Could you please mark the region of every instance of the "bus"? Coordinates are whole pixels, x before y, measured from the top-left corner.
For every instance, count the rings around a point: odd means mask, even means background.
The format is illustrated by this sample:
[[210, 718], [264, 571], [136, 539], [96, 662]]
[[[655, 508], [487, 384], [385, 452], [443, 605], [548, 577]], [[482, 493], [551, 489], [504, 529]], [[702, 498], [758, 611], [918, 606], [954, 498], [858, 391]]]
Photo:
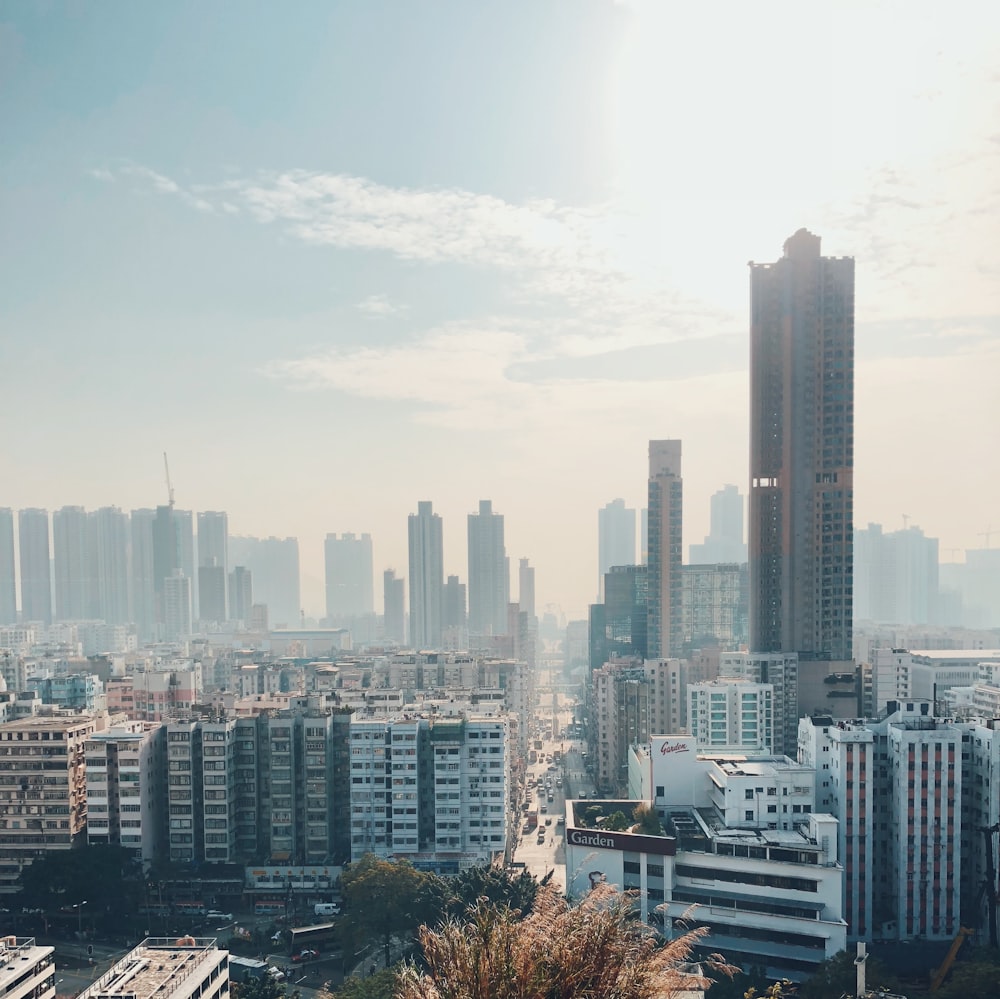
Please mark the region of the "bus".
[[332, 922], [294, 928], [289, 931], [289, 945], [291, 955], [299, 954], [304, 950], [313, 950], [321, 953], [328, 952], [337, 940], [336, 924]]

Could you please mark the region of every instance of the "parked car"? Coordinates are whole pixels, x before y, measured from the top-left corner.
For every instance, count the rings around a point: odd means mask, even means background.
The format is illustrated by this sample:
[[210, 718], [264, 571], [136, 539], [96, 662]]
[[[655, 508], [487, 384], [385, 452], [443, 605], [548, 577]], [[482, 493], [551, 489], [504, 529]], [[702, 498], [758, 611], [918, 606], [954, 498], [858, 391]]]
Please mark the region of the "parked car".
[[310, 949], [305, 949], [300, 952], [292, 956], [292, 962], [303, 962], [315, 959], [319, 957], [318, 951]]

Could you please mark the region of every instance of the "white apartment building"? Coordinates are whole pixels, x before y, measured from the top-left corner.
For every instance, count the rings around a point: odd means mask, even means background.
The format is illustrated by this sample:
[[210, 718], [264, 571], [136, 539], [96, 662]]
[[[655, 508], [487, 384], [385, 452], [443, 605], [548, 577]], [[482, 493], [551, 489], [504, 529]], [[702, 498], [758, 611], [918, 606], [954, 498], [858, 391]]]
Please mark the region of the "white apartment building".
[[871, 716], [875, 717], [882, 713], [890, 701], [908, 700], [913, 697], [912, 656], [904, 649], [877, 648], [872, 651], [871, 662], [872, 693], [871, 702]]
[[55, 999], [55, 967], [53, 959], [54, 948], [50, 946], [38, 946], [34, 937], [19, 937], [12, 935], [0, 936], [0, 995], [7, 999]]
[[506, 849], [510, 786], [510, 751], [509, 720], [505, 715], [444, 717], [411, 714], [393, 717], [353, 719], [350, 724], [351, 856], [355, 861], [368, 851], [384, 857], [405, 857], [418, 866], [448, 874], [486, 863]]
[[218, 948], [214, 938], [198, 938], [185, 936], [177, 938], [162, 938], [148, 937], [79, 995], [77, 999], [103, 999], [110, 996], [126, 996], [130, 999], [228, 999], [230, 994], [229, 977], [229, 952]]
[[[774, 721], [774, 735], [771, 747], [773, 753], [790, 754], [796, 751], [799, 710], [798, 687], [798, 656], [794, 653], [727, 653], [720, 655], [719, 679], [740, 678], [754, 683], [769, 684], [773, 690], [772, 710]], [[680, 731], [676, 728], [662, 731]]]
[[[677, 926], [704, 925], [710, 930], [703, 949], [720, 952], [733, 963], [765, 967], [768, 976], [801, 978], [845, 947], [846, 928], [841, 909], [842, 868], [838, 860], [836, 818], [812, 811], [812, 767], [799, 766], [786, 758], [713, 758], [696, 754], [693, 736], [658, 736], [632, 756], [637, 769], [644, 769], [653, 794], [644, 800], [567, 802], [566, 861], [569, 894], [579, 899], [601, 880], [635, 892], [643, 920], [662, 927], [669, 937]], [[633, 832], [611, 833], [582, 824], [594, 805], [630, 815], [638, 804], [651, 804], [664, 821], [664, 835], [652, 836]]]
[[687, 687], [688, 706], [687, 715], [689, 731], [695, 738], [699, 752], [737, 752], [770, 754], [774, 739], [773, 688], [770, 684], [754, 683], [746, 680], [731, 679], [692, 684]]
[[127, 722], [102, 732], [91, 733], [85, 744], [88, 845], [117, 845], [132, 851], [136, 858], [149, 862], [160, 856], [162, 819], [166, 801], [164, 773], [165, 747], [165, 729], [159, 726], [146, 731], [141, 722]]
[[850, 721], [816, 717], [802, 719], [800, 730], [801, 759], [815, 766], [821, 788], [820, 798], [840, 820], [839, 838], [845, 865], [844, 906], [851, 940], [951, 940], [961, 924], [963, 818], [962, 813], [963, 731], [955, 725], [934, 718], [929, 701], [889, 702], [886, 716], [878, 720]]

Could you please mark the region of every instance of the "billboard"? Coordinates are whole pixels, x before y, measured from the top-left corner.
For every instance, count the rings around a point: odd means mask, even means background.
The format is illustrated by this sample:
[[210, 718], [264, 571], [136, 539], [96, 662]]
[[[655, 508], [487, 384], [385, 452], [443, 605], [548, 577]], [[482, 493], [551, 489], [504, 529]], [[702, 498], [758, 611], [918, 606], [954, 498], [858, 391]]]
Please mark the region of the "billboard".
[[620, 832], [612, 832], [596, 829], [569, 828], [566, 833], [566, 843], [573, 846], [615, 850], [625, 852], [639, 852], [664, 856], [674, 856], [676, 852], [676, 840], [671, 837], [662, 837]]

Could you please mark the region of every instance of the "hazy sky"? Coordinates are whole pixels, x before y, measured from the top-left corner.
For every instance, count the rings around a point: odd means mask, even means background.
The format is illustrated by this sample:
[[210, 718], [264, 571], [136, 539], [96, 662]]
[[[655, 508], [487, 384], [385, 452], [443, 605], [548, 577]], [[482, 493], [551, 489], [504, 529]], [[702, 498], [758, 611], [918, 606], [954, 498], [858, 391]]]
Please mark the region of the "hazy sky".
[[130, 2], [6, 3], [0, 10], [0, 506], [150, 506], [165, 500], [161, 452], [168, 451], [179, 508], [228, 510], [232, 533], [299, 536], [306, 610], [322, 609], [322, 539], [327, 532], [371, 532], [377, 568], [406, 569], [406, 517], [426, 498], [444, 518], [446, 571], [466, 576], [466, 516], [485, 497], [506, 517], [508, 553], [536, 564], [538, 599], [581, 617], [597, 588], [597, 508], [618, 495], [643, 506], [649, 438], [683, 438], [686, 546], [707, 533], [709, 495], [728, 481], [747, 489], [747, 260], [776, 260], [784, 239], [802, 225], [822, 235], [824, 253], [857, 257], [856, 522], [901, 527], [904, 514], [948, 548], [979, 547], [991, 525], [1000, 544], [1000, 265], [1000, 7], [983, 3], [713, 4], [566, 2]]

